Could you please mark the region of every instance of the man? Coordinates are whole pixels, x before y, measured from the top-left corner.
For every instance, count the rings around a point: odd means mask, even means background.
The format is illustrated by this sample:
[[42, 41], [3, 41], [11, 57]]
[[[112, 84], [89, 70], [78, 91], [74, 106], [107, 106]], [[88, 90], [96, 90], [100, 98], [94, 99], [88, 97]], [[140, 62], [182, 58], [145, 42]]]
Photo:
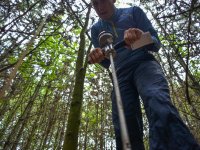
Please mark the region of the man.
[[[115, 0], [92, 0], [92, 4], [96, 12], [100, 18], [98, 22], [94, 24], [91, 30], [92, 41], [95, 48], [89, 53], [89, 60], [92, 64], [96, 63], [100, 63], [103, 67], [108, 68], [110, 64], [110, 60], [106, 59], [98, 42], [98, 36], [100, 32], [105, 31], [111, 32], [114, 36], [114, 44], [124, 39], [127, 46], [117, 49], [116, 48], [117, 55], [115, 59], [115, 65], [123, 104], [128, 131], [132, 149], [137, 150], [144, 150], [143, 137], [143, 131], [142, 118], [139, 99], [139, 95], [142, 98], [149, 123], [150, 141], [150, 150], [198, 150], [200, 149], [188, 129], [179, 116], [177, 110], [172, 104], [170, 98], [168, 85], [161, 68], [153, 56], [149, 51], [157, 52], [160, 47], [160, 42], [157, 34], [150, 22], [142, 10], [138, 7], [124, 8], [118, 9], [114, 6]], [[122, 145], [119, 120], [114, 91], [112, 94], [112, 111], [114, 128], [115, 132], [117, 149], [122, 150]], [[136, 50], [132, 50], [129, 48], [132, 43], [140, 38], [143, 33], [148, 31], [151, 33], [153, 44], [140, 48]]]

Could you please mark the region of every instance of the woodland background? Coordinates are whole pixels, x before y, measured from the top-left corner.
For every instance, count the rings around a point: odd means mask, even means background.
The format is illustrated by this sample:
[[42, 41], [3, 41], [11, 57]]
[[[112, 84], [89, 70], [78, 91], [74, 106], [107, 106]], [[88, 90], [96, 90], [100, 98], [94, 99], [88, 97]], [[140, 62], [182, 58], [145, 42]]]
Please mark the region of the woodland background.
[[[9, 150], [21, 149], [26, 150], [48, 150], [52, 149], [57, 150], [61, 149], [70, 150], [76, 149], [83, 150], [114, 150], [115, 146], [114, 135], [111, 116], [111, 107], [110, 94], [112, 87], [108, 72], [98, 65], [87, 65], [87, 54], [91, 48], [90, 35], [90, 29], [97, 17], [88, 2], [84, 0], [5, 0], [0, 2], [0, 149]], [[123, 1], [117, 1], [116, 6], [120, 6], [121, 3], [131, 6], [136, 5], [142, 7], [151, 19], [158, 33], [163, 45], [159, 53], [155, 55], [162, 66], [169, 83], [173, 103], [178, 109], [182, 118], [200, 144], [200, 31], [200, 1], [196, 0], [179, 0], [159, 1], [147, 0], [135, 1], [133, 0], [129, 2]], [[144, 141], [147, 150], [148, 148], [148, 123], [143, 109], [144, 119]]]

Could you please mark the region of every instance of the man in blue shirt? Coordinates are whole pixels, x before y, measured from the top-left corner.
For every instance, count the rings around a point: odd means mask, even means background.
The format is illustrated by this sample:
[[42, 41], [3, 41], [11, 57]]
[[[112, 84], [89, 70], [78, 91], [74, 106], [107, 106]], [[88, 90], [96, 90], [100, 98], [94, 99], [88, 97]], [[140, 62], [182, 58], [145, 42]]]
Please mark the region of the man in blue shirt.
[[[98, 36], [100, 32], [105, 31], [111, 32], [114, 36], [114, 43], [124, 40], [127, 46], [116, 49], [117, 55], [115, 59], [115, 64], [124, 110], [132, 149], [137, 150], [144, 150], [143, 137], [143, 127], [139, 96], [142, 98], [149, 123], [150, 150], [198, 150], [200, 149], [187, 127], [181, 119], [176, 109], [172, 104], [170, 98], [168, 85], [162, 70], [160, 66], [150, 51], [158, 52], [160, 46], [160, 42], [157, 33], [143, 11], [139, 7], [123, 8], [118, 9], [114, 6], [115, 0], [92, 0], [92, 4], [96, 12], [100, 18], [98, 22], [94, 24], [91, 30], [92, 41], [95, 48], [90, 52], [89, 57], [90, 64], [99, 63], [104, 67], [108, 69], [110, 62], [104, 55], [98, 43]], [[114, 128], [115, 132], [117, 149], [122, 150], [122, 144], [120, 132], [119, 118], [116, 103], [114, 91], [112, 94], [112, 112]], [[150, 32], [154, 44], [149, 45], [135, 50], [130, 49], [131, 44], [140, 39], [143, 32]]]

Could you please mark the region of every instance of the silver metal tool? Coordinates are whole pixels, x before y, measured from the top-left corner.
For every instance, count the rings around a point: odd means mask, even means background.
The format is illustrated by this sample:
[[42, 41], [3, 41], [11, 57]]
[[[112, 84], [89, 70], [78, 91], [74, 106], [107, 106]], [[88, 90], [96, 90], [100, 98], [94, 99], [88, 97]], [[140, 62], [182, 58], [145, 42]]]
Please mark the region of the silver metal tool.
[[113, 47], [113, 37], [111, 33], [105, 32], [101, 32], [99, 36], [99, 41], [100, 47], [104, 50], [105, 54], [106, 57], [110, 59], [111, 64], [112, 74], [114, 85], [115, 92], [116, 96], [116, 99], [119, 116], [121, 132], [122, 141], [123, 145], [123, 150], [131, 150], [131, 146], [128, 134], [126, 123], [123, 106], [121, 98], [120, 91], [116, 74], [113, 58], [116, 54], [116, 53]]

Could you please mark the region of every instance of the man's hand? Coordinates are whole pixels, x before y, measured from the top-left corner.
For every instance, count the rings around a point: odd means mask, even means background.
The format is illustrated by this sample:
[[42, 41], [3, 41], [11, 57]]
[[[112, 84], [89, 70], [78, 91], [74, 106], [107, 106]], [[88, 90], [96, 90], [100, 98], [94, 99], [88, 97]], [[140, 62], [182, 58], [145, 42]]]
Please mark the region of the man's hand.
[[129, 48], [130, 48], [133, 43], [141, 38], [141, 36], [144, 32], [141, 30], [137, 28], [130, 28], [127, 30], [125, 30], [124, 34], [124, 38], [125, 42]]
[[88, 61], [92, 64], [96, 63], [100, 63], [101, 61], [105, 59], [105, 57], [101, 48], [97, 48], [93, 49], [89, 54], [88, 57]]

